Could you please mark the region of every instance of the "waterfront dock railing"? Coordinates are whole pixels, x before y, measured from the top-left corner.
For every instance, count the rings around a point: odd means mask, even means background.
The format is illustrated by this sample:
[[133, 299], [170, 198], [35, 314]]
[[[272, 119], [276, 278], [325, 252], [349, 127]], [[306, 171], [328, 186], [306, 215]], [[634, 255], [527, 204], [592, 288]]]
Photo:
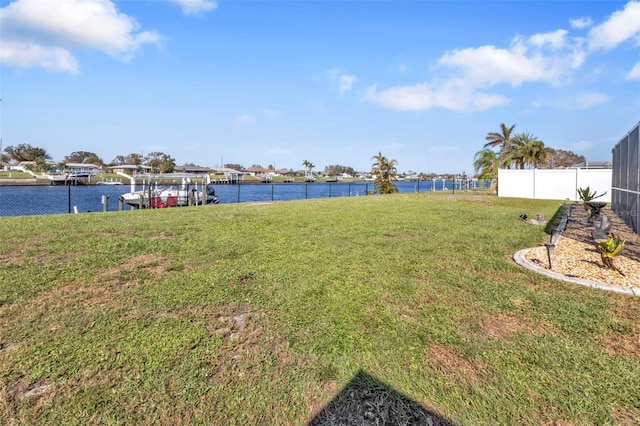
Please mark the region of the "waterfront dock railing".
[[[131, 191], [129, 185], [92, 185], [62, 186], [14, 185], [8, 186], [0, 185], [0, 216], [17, 216], [115, 211], [133, 209], [120, 201], [120, 196]], [[321, 198], [364, 196], [374, 191], [374, 183], [369, 181], [355, 181], [353, 182], [316, 182], [312, 183], [294, 182], [272, 183], [245, 183], [230, 185], [214, 184], [214, 188], [221, 204], [253, 202], [269, 202]], [[464, 191], [489, 187], [489, 182], [455, 180], [443, 180], [399, 181], [394, 183], [400, 192], [456, 191]]]

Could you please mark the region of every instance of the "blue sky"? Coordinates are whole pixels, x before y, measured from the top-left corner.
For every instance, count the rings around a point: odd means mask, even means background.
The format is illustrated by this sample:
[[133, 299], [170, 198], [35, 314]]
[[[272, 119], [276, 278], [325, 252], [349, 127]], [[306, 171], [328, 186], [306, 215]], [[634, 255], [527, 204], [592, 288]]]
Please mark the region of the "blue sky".
[[215, 167], [222, 162], [299, 169], [307, 159], [320, 169], [333, 163], [368, 171], [377, 152], [397, 161], [399, 172], [473, 173], [473, 155], [483, 147], [485, 134], [499, 130], [500, 123], [515, 124], [515, 132], [531, 132], [550, 147], [574, 151], [592, 161], [611, 159], [611, 149], [640, 119], [640, 1], [359, 1], [65, 0], [18, 0], [0, 2], [0, 104], [3, 147], [25, 143], [44, 148], [57, 162], [74, 151], [92, 151], [108, 163], [118, 155], [163, 151], [178, 162]]

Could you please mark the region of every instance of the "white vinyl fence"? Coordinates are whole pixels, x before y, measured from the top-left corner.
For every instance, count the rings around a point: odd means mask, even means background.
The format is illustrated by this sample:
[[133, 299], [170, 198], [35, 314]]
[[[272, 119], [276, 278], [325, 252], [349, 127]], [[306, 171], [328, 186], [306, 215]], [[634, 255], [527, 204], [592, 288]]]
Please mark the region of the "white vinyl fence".
[[498, 175], [498, 196], [503, 197], [538, 199], [561, 200], [568, 199], [572, 201], [579, 201], [577, 189], [589, 187], [591, 191], [595, 191], [599, 194], [607, 192], [597, 201], [611, 202], [612, 186], [612, 169], [544, 169], [514, 170], [500, 169]]

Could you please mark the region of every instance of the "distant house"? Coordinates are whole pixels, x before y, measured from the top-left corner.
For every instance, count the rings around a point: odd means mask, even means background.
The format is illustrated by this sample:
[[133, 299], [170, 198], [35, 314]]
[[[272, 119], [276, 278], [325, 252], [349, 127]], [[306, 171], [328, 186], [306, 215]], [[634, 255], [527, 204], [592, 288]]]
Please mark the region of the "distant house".
[[275, 174], [275, 170], [271, 169], [267, 169], [262, 167], [257, 166], [253, 166], [253, 167], [248, 168], [247, 167], [246, 172], [253, 176], [273, 175]]
[[71, 173], [84, 173], [95, 174], [101, 171], [102, 167], [93, 164], [77, 163], [65, 163], [65, 171]]
[[135, 174], [142, 173], [147, 173], [151, 170], [151, 166], [139, 165], [119, 165], [113, 166], [108, 168], [114, 173], [119, 174], [125, 174], [131, 176]]
[[585, 161], [587, 162], [577, 163], [572, 165], [568, 168], [575, 169], [579, 168], [582, 169], [612, 169], [612, 161]]
[[228, 183], [235, 183], [241, 181], [243, 177], [247, 173], [233, 169], [229, 168], [212, 168], [211, 171], [214, 175], [219, 176], [224, 175], [224, 179], [215, 179], [218, 180], [222, 180]]
[[204, 174], [208, 174], [212, 172], [212, 169], [207, 167], [196, 166], [188, 165], [183, 165], [179, 166], [175, 166], [174, 168], [174, 172], [183, 173]]

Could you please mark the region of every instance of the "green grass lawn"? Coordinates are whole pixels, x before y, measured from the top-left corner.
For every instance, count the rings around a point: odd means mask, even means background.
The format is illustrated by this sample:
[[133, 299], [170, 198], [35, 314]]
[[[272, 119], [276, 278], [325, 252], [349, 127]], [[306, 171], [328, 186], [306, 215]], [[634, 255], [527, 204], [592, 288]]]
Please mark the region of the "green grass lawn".
[[456, 424], [636, 424], [640, 417], [640, 300], [556, 281], [518, 267], [510, 258], [519, 249], [538, 245], [549, 239], [542, 227], [521, 222], [519, 214], [554, 216], [560, 202], [511, 199], [465, 194], [424, 193], [321, 199], [275, 203], [251, 203], [159, 210], [0, 218], [0, 424], [196, 424], [283, 425], [306, 424], [361, 372]]
[[5, 179], [33, 179], [34, 177], [33, 175], [20, 171], [0, 171], [0, 178]]

